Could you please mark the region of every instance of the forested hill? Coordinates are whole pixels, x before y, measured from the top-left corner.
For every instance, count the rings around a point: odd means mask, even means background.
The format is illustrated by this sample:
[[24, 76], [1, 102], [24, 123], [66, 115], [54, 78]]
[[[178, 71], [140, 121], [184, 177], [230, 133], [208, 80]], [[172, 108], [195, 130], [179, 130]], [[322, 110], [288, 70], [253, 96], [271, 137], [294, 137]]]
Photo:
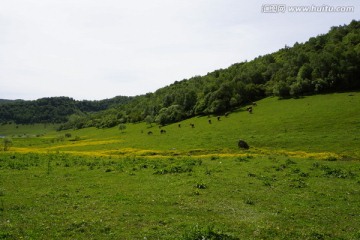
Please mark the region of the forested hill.
[[76, 114], [85, 116], [85, 113], [96, 112], [104, 110], [119, 105], [128, 103], [133, 98], [129, 97], [119, 96], [114, 98], [97, 101], [90, 101], [84, 100], [80, 102], [68, 97], [60, 97], [42, 98], [34, 101], [14, 100], [0, 100], [0, 123], [14, 122], [20, 124], [45, 123], [63, 123], [69, 120], [69, 116]]
[[0, 104], [15, 103], [13, 102], [22, 101], [24, 100], [12, 100], [4, 99], [0, 99]]
[[[156, 122], [163, 125], [197, 115], [210, 114], [222, 114], [247, 103], [269, 96], [277, 96], [281, 98], [297, 97], [305, 95], [360, 89], [360, 23], [354, 20], [348, 25], [332, 27], [328, 33], [313, 37], [304, 43], [296, 43], [291, 47], [287, 46], [273, 53], [258, 57], [248, 62], [237, 63], [225, 69], [220, 69], [203, 76], [197, 76], [179, 81], [160, 89], [153, 93], [149, 93], [129, 99], [123, 104], [107, 106], [106, 110], [97, 113], [84, 115], [83, 113], [92, 109], [72, 108], [65, 105], [63, 112], [67, 112], [58, 122], [67, 119], [67, 116], [72, 115], [67, 123], [59, 129], [90, 127], [88, 126], [105, 127], [110, 127], [120, 123], [141, 121]], [[11, 105], [0, 105], [1, 118], [3, 115], [3, 109]], [[4, 120], [16, 120], [13, 115], [9, 114]], [[36, 118], [31, 121], [43, 121], [47, 118]], [[23, 121], [24, 122], [34, 116], [24, 116]], [[20, 103], [13, 106], [19, 106]]]

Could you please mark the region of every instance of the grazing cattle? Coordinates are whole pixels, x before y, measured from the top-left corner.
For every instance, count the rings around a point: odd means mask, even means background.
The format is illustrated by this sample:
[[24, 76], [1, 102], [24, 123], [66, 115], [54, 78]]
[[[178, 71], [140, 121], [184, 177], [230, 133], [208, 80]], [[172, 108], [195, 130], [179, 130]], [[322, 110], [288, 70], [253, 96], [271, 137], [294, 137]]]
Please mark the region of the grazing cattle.
[[190, 125], [193, 129], [195, 126], [195, 124], [191, 123], [190, 124]]
[[161, 129], [160, 133], [163, 134], [167, 133], [166, 132], [166, 130], [162, 129]]
[[226, 112], [225, 115], [225, 117], [228, 117], [230, 113], [228, 112]]
[[212, 122], [210, 118], [208, 121], [209, 124], [212, 124]]
[[253, 108], [251, 106], [247, 108], [247, 111], [250, 113], [252, 113]]
[[181, 124], [178, 124], [178, 127], [181, 128]]
[[245, 149], [249, 149], [249, 145], [243, 140], [239, 140], [238, 143], [238, 147], [241, 148]]
[[257, 103], [256, 102], [252, 102], [253, 107], [254, 106], [257, 106]]
[[154, 132], [150, 131], [149, 130], [148, 135], [152, 135], [153, 133]]
[[220, 116], [219, 117], [218, 115], [217, 120], [220, 121]]

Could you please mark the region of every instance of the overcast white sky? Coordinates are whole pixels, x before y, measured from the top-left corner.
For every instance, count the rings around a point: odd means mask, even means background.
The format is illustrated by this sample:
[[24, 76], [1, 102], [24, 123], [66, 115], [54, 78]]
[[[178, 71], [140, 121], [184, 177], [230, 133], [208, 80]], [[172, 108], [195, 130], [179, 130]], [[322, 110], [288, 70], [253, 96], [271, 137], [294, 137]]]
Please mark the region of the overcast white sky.
[[[150, 92], [179, 80], [197, 75], [203, 75], [214, 70], [227, 67], [234, 63], [252, 59], [258, 56], [273, 52], [287, 45], [292, 46], [296, 41], [303, 42], [309, 38], [328, 31], [331, 27], [350, 23], [352, 19], [360, 20], [360, 1], [356, 0], [333, 1], [329, 0], [316, 1], [296, 0], [285, 1], [255, 0], [250, 1], [228, 0], [32, 0], [2, 0], [0, 4], [0, 99], [24, 99], [28, 100], [53, 96], [68, 96], [79, 100], [84, 99], [92, 100], [109, 98], [119, 95], [133, 96]], [[356, 11], [348, 13], [291, 13], [287, 11], [283, 13], [262, 13], [262, 5], [273, 4], [330, 6], [354, 6]]]

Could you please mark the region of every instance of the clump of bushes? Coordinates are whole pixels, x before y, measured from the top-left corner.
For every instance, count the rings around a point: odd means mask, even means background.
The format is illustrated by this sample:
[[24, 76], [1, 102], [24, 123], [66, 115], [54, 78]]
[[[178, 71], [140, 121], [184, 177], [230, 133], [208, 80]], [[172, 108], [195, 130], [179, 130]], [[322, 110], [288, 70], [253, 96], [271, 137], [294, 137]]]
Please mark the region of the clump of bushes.
[[3, 141], [3, 151], [7, 151], [10, 150], [11, 147], [13, 143], [11, 139], [9, 138], [4, 138]]
[[240, 239], [229, 234], [225, 233], [220, 230], [218, 230], [211, 226], [203, 227], [203, 228], [198, 226], [198, 225], [193, 226], [190, 230], [186, 230], [181, 239], [184, 240], [202, 240], [206, 239], [213, 240], [237, 240]]
[[255, 203], [252, 199], [248, 198], [247, 197], [244, 201], [245, 204], [251, 205], [255, 205]]
[[153, 173], [162, 175], [166, 174], [170, 174], [187, 173], [192, 172], [194, 167], [196, 166], [200, 166], [202, 163], [202, 161], [201, 160], [189, 159], [184, 159], [186, 160], [179, 161], [176, 163], [175, 163], [168, 165], [162, 166], [162, 168], [158, 169]]
[[199, 189], [206, 189], [207, 188], [206, 184], [202, 183], [196, 183], [195, 187]]
[[59, 135], [61, 136], [57, 136], [57, 137], [50, 140], [51, 143], [59, 142], [63, 142], [65, 140], [65, 136]]

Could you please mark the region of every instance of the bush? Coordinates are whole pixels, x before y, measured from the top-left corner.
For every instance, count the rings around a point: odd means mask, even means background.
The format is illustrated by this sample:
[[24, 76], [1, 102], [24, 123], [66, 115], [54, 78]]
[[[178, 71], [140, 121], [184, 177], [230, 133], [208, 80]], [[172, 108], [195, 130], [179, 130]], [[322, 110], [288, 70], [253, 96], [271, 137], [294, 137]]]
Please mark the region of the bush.
[[119, 126], [119, 130], [122, 132], [124, 132], [125, 128], [126, 130], [126, 125], [124, 124], [120, 124]]
[[160, 125], [165, 125], [170, 123], [177, 122], [183, 119], [185, 115], [184, 110], [181, 105], [171, 105], [170, 107], [166, 108], [162, 108], [159, 112], [159, 113], [155, 119], [156, 122]]
[[183, 235], [181, 239], [184, 240], [238, 240], [239, 238], [234, 237], [221, 231], [214, 229], [214, 227], [210, 226], [203, 228], [201, 228], [197, 225], [195, 226], [189, 230], [188, 229], [184, 235]]
[[4, 138], [3, 141], [3, 151], [7, 151], [10, 150], [11, 147], [13, 143], [11, 139], [9, 138]]

